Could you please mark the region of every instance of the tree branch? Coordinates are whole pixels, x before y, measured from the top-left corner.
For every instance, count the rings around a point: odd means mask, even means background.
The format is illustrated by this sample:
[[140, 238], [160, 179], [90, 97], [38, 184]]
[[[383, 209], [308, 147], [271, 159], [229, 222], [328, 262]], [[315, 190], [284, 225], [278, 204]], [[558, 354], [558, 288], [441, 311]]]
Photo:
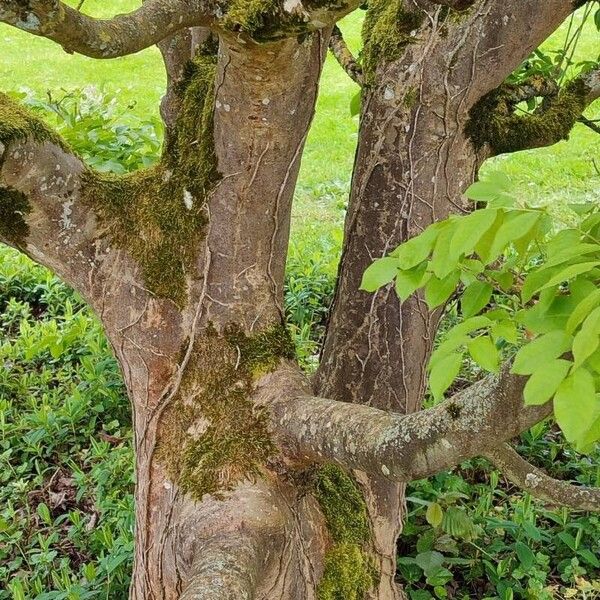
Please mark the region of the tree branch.
[[553, 504], [564, 506], [577, 510], [582, 510], [600, 512], [600, 488], [590, 488], [582, 486], [576, 486], [567, 482], [554, 479], [524, 459], [507, 443], [482, 453], [514, 483], [521, 488], [536, 497]]
[[39, 119], [3, 94], [0, 94], [0, 242], [19, 249], [37, 262], [50, 268], [79, 291], [91, 302], [96, 294], [92, 291], [101, 279], [96, 270], [105, 258], [101, 246], [96, 221], [89, 209], [81, 200], [83, 181], [86, 171], [84, 163], [68, 149], [67, 145]]
[[8, 0], [3, 2], [0, 8], [0, 21], [30, 33], [50, 39], [62, 45], [68, 53], [76, 52], [93, 58], [111, 58], [131, 54], [151, 46], [182, 29], [195, 26], [209, 26], [215, 21], [209, 10], [214, 2], [207, 0], [148, 0], [138, 9], [130, 13], [116, 16], [112, 19], [102, 20], [85, 15], [57, 0]]
[[[571, 81], [556, 94], [552, 87], [540, 81], [532, 80], [523, 86], [504, 85], [487, 95], [475, 105], [471, 112], [471, 118], [466, 130], [478, 149], [485, 148], [490, 156], [552, 145], [568, 137], [573, 127], [581, 118], [583, 113], [590, 104], [600, 97], [600, 67], [597, 67]], [[535, 96], [545, 96], [545, 102], [539, 110], [531, 114], [517, 114], [516, 103]]]
[[550, 403], [540, 407], [524, 407], [522, 399], [525, 378], [511, 375], [506, 368], [502, 373], [479, 382], [433, 408], [406, 415], [379, 410], [371, 407], [306, 396], [294, 396], [289, 383], [293, 379], [287, 369], [272, 377], [286, 377], [287, 384], [271, 380], [272, 391], [265, 391], [260, 401], [269, 407], [271, 414], [273, 431], [290, 455], [300, 460], [336, 463], [346, 468], [381, 474], [392, 480], [407, 481], [423, 478], [455, 466], [464, 460], [479, 455], [495, 446], [501, 441], [509, 440], [548, 416], [552, 409]]
[[140, 8], [130, 13], [103, 20], [87, 16], [58, 0], [5, 0], [0, 8], [0, 21], [36, 35], [48, 38], [62, 45], [67, 52], [76, 52], [93, 58], [111, 58], [132, 54], [158, 43], [183, 29], [194, 27], [209, 27], [244, 35], [259, 42], [273, 41], [312, 32], [328, 27], [357, 8], [363, 0], [342, 1], [324, 4], [322, 0], [279, 0], [266, 10], [263, 5], [240, 0], [146, 0]]
[[596, 133], [600, 134], [600, 125], [598, 125], [597, 121], [592, 120], [585, 118], [587, 117], [581, 116], [578, 121]]
[[360, 65], [352, 54], [345, 41], [342, 32], [336, 25], [333, 29], [329, 44], [330, 50], [340, 65], [353, 81], [362, 87], [364, 83], [363, 71]]

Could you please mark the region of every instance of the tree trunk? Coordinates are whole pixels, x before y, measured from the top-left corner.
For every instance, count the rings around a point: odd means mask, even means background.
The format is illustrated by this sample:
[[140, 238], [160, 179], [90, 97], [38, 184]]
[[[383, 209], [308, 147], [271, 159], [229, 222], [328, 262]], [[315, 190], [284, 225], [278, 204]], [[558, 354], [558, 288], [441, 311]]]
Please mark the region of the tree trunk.
[[[105, 284], [102, 317], [122, 368], [134, 409], [137, 486], [136, 495], [137, 514], [135, 566], [131, 597], [140, 599], [213, 598], [311, 598], [316, 579], [311, 562], [301, 556], [302, 545], [293, 537], [310, 539], [310, 556], [322, 555], [322, 521], [315, 502], [304, 499], [296, 488], [266, 475], [263, 464], [271, 451], [261, 415], [257, 415], [250, 398], [261, 370], [268, 371], [274, 359], [288, 350], [278, 336], [283, 317], [283, 284], [292, 199], [303, 148], [314, 110], [319, 76], [326, 46], [322, 34], [316, 34], [300, 43], [295, 40], [249, 48], [230, 41], [220, 43], [216, 81], [214, 135], [219, 177], [206, 202], [207, 225], [204, 240], [190, 239], [189, 244], [201, 244], [189, 287], [189, 298], [182, 310], [139, 289], [130, 287], [122, 276]], [[221, 595], [204, 590], [217, 564], [227, 574], [222, 583], [239, 582]], [[246, 342], [258, 337], [263, 346], [258, 357], [246, 356]], [[120, 253], [111, 266], [120, 273], [135, 268]], [[188, 463], [202, 454], [205, 462], [195, 470]], [[249, 475], [260, 479], [254, 484], [235, 485]], [[240, 447], [210, 448], [209, 442]], [[222, 493], [235, 487], [235, 492], [223, 500]]]
[[[477, 151], [465, 131], [474, 103], [495, 87], [524, 59], [529, 50], [520, 44], [519, 34], [542, 41], [561, 20], [542, 18], [534, 25], [520, 22], [505, 43], [514, 51], [494, 55], [494, 42], [484, 37], [490, 22], [501, 21], [503, 8], [489, 1], [465, 13], [432, 6], [426, 2], [417, 2], [416, 18], [405, 17], [407, 30], [395, 32], [399, 39], [402, 33], [411, 37], [393, 61], [379, 54], [383, 42], [369, 37], [369, 29], [377, 30], [377, 20], [387, 16], [367, 17], [365, 58], [366, 66], [359, 141], [344, 234], [345, 238], [338, 282], [320, 367], [316, 377], [316, 392], [323, 397], [368, 405], [406, 415], [421, 409], [426, 390], [426, 368], [441, 314], [429, 312], [421, 293], [401, 303], [390, 285], [373, 294], [359, 290], [363, 273], [372, 262], [451, 213], [467, 212], [472, 208], [462, 192], [476, 180], [479, 167], [487, 157], [485, 150]], [[394, 580], [396, 569], [396, 541], [400, 533], [405, 513], [405, 486], [388, 480], [385, 464], [380, 475], [356, 474], [367, 499], [381, 579], [371, 599], [393, 600], [403, 596]], [[377, 53], [377, 68], [369, 73], [368, 60]], [[495, 63], [496, 70], [489, 71], [487, 59]]]
[[[424, 0], [371, 0], [365, 29], [363, 110], [339, 279], [320, 367], [311, 387], [298, 370], [284, 325], [283, 288], [293, 191], [316, 100], [318, 84], [330, 31], [326, 29], [281, 41], [260, 44], [221, 28], [218, 54], [210, 52], [211, 37], [202, 29], [179, 33], [161, 45], [170, 81], [162, 112], [167, 128], [165, 155], [156, 169], [118, 180], [93, 174], [35, 121], [19, 113], [0, 141], [0, 207], [14, 223], [10, 232], [1, 223], [0, 238], [56, 271], [84, 295], [101, 319], [122, 368], [133, 408], [136, 460], [136, 546], [131, 598], [137, 600], [314, 600], [398, 600], [403, 594], [395, 581], [396, 545], [404, 514], [404, 470], [394, 483], [385, 462], [378, 473], [355, 472], [355, 481], [336, 466], [314, 467], [329, 456], [288, 452], [266, 407], [315, 392], [332, 400], [364, 404], [402, 415], [420, 410], [425, 393], [425, 370], [440, 314], [430, 314], [420, 295], [401, 304], [389, 286], [373, 295], [358, 290], [366, 266], [433, 222], [469, 208], [462, 194], [490, 152], [486, 145], [475, 146], [466, 134], [475, 104], [498, 85], [574, 8], [563, 0], [532, 0], [526, 10], [538, 17], [530, 22], [511, 4], [482, 0], [464, 13]], [[305, 24], [297, 15], [303, 3], [283, 3], [285, 16], [295, 28]], [[515, 387], [511, 423], [516, 429], [521, 392]], [[316, 28], [322, 3], [311, 3]], [[9, 101], [0, 96], [0, 108], [14, 111]], [[194, 65], [182, 65], [201, 46]], [[459, 0], [443, 4], [461, 7], [472, 3]], [[427, 448], [420, 462], [429, 467]]]

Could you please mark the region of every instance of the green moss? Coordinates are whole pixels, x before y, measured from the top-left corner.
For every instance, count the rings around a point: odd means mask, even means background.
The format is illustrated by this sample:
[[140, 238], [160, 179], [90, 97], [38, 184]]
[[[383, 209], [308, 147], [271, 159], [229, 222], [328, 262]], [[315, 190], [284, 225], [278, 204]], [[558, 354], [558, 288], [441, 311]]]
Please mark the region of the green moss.
[[0, 188], [0, 237], [17, 247], [24, 247], [26, 244], [26, 239], [29, 233], [29, 229], [24, 217], [31, 212], [31, 208], [26, 196], [18, 191], [5, 188]]
[[324, 573], [318, 587], [318, 600], [362, 600], [375, 584], [377, 575], [374, 568], [373, 561], [367, 550], [371, 537], [371, 533], [366, 505], [360, 489], [354, 480], [338, 466], [326, 465], [317, 472], [315, 479], [315, 496], [318, 501], [326, 521], [329, 532], [334, 543], [325, 556]]
[[307, 23], [305, 12], [321, 8], [331, 8], [342, 9], [347, 6], [346, 0], [304, 0], [302, 9], [287, 12], [284, 8], [284, 2], [280, 0], [231, 0], [223, 9], [225, 13], [221, 24], [224, 28], [237, 32], [242, 32], [259, 42], [274, 41], [294, 34], [301, 35], [306, 33]]
[[403, 99], [403, 103], [406, 108], [410, 108], [414, 107], [417, 103], [418, 99], [418, 90], [416, 87], [412, 86], [408, 88], [408, 89]]
[[182, 108], [173, 135], [166, 144], [162, 160], [156, 167], [126, 176], [99, 175], [90, 171], [84, 175], [83, 200], [94, 208], [109, 235], [119, 247], [126, 249], [141, 267], [146, 287], [157, 296], [170, 299], [181, 306], [187, 300], [187, 280], [194, 272], [207, 221], [205, 200], [219, 177], [214, 149], [213, 128], [215, 57], [201, 53], [188, 67], [185, 80], [178, 91], [182, 100]]
[[472, 109], [466, 132], [478, 150], [488, 143], [495, 155], [550, 145], [568, 137], [574, 125], [585, 109], [588, 90], [582, 80], [575, 80], [565, 86], [557, 98], [551, 100], [545, 110], [531, 114], [522, 115], [515, 113], [515, 106], [511, 99], [514, 86], [504, 85], [482, 98]]
[[[5, 94], [0, 93], [0, 143], [7, 147], [11, 143], [29, 138], [39, 142], [50, 141], [66, 149], [64, 142], [39, 118]], [[32, 211], [26, 195], [12, 189], [0, 187], [0, 235], [10, 243], [18, 247], [24, 247], [29, 230], [24, 217]]]
[[230, 5], [223, 20], [224, 27], [235, 31], [241, 31], [253, 37], [258, 36], [260, 37], [265, 35], [267, 31], [270, 31], [278, 20], [281, 3], [276, 0], [234, 0]]
[[326, 520], [329, 532], [335, 542], [349, 542], [361, 544], [368, 541], [370, 537], [370, 529], [366, 506], [360, 489], [354, 480], [339, 467], [332, 465], [326, 465], [317, 471], [315, 487], [315, 496], [320, 505]]
[[413, 35], [420, 27], [425, 13], [406, 10], [404, 0], [370, 0], [363, 25], [363, 41], [362, 64], [367, 84], [372, 82], [378, 65], [399, 58], [406, 47], [415, 39]]
[[14, 101], [4, 93], [0, 93], [0, 142], [7, 146], [10, 142], [31, 138], [39, 142], [51, 141], [63, 147], [66, 146], [59, 136], [46, 125], [43, 120], [38, 117], [26, 108]]
[[325, 558], [324, 573], [318, 588], [318, 600], [363, 600], [368, 592], [373, 586], [374, 582], [372, 573], [373, 569], [365, 554], [358, 545], [342, 543], [335, 546], [328, 552]]
[[229, 326], [221, 334], [210, 326], [195, 343], [191, 359], [187, 365], [177, 394], [163, 414], [160, 424], [157, 457], [172, 480], [176, 482], [184, 492], [200, 501], [205, 494], [219, 495], [235, 486], [238, 482], [258, 475], [268, 460], [275, 452], [275, 447], [269, 436], [265, 414], [254, 406], [251, 399], [255, 383], [260, 376], [275, 369], [281, 358], [294, 358], [294, 348], [289, 335], [283, 326], [276, 326], [252, 335], [247, 335], [236, 326]]

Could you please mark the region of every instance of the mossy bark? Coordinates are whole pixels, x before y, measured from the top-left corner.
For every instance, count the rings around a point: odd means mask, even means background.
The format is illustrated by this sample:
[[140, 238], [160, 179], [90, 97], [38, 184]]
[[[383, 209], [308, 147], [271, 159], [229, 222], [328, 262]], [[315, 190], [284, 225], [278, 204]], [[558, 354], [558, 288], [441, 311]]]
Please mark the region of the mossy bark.
[[[459, 14], [426, 2], [411, 3], [412, 12], [407, 14], [406, 2], [370, 2], [365, 21], [365, 76], [359, 141], [346, 224], [341, 269], [320, 368], [316, 377], [316, 392], [323, 397], [369, 405], [402, 414], [418, 411], [425, 394], [427, 363], [438, 322], [438, 314], [431, 314], [420, 295], [401, 304], [392, 288], [386, 287], [374, 295], [359, 291], [362, 275], [370, 263], [436, 221], [471, 208], [462, 193], [475, 179], [484, 156], [472, 142], [467, 131], [471, 106], [500, 85], [525, 56], [524, 38], [534, 45], [543, 40], [566, 15], [566, 8], [537, 1], [529, 10], [540, 16], [536, 22], [507, 18], [505, 3], [481, 2], [477, 7]], [[384, 464], [376, 471], [353, 473], [365, 494], [373, 539], [372, 547], [380, 577], [374, 591], [365, 597], [389, 600], [403, 597], [396, 583], [396, 540], [401, 531], [404, 511], [404, 484], [389, 481], [390, 467]]]

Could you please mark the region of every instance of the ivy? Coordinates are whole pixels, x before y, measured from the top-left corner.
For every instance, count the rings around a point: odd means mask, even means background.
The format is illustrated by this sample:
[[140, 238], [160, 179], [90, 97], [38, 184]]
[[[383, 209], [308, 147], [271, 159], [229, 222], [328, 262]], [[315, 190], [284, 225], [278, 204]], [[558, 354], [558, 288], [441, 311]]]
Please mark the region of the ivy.
[[435, 399], [440, 401], [453, 385], [467, 359], [484, 371], [497, 373], [503, 358], [512, 359], [512, 373], [528, 377], [523, 397], [527, 405], [539, 405], [553, 400], [556, 419], [565, 436], [579, 451], [589, 452], [600, 437], [600, 206], [596, 203], [573, 205], [570, 223], [559, 228], [545, 209], [520, 204], [514, 197], [507, 177], [498, 175], [490, 179], [474, 183], [465, 194], [482, 207], [465, 216], [454, 216], [434, 224], [374, 263], [365, 271], [361, 288], [371, 293], [392, 283], [401, 302], [419, 292], [431, 311], [451, 304], [457, 312], [461, 321], [447, 332], [429, 361], [429, 385]]

